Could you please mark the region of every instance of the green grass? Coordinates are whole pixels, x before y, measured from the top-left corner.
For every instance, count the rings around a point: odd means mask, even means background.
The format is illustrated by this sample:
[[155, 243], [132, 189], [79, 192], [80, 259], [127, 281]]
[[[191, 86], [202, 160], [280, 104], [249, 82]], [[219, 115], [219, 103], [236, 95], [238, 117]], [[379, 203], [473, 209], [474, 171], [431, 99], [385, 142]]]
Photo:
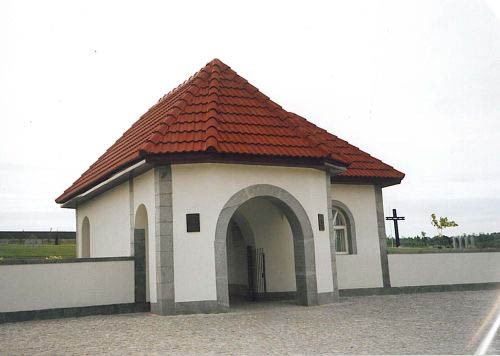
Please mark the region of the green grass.
[[486, 252], [500, 252], [500, 249], [496, 248], [471, 248], [463, 249], [443, 248], [441, 249], [429, 247], [402, 247], [396, 248], [388, 247], [388, 254], [414, 254], [437, 253], [463, 253]]
[[76, 258], [76, 244], [48, 245], [43, 245], [27, 246], [20, 244], [2, 244], [0, 247], [0, 258], [7, 259], [23, 259], [44, 258], [50, 256], [60, 256], [64, 258]]

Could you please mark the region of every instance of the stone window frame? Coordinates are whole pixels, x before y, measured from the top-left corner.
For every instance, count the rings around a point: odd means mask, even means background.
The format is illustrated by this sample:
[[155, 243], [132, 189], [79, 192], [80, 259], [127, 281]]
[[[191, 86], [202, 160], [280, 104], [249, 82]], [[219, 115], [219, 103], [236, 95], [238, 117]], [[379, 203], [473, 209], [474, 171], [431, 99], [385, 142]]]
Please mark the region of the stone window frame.
[[[335, 218], [335, 210], [338, 210], [343, 216], [345, 220], [346, 224], [345, 229], [347, 238], [347, 242], [348, 246], [347, 252], [336, 252], [336, 254], [341, 255], [352, 255], [357, 254], [356, 233], [355, 224], [355, 220], [353, 215], [349, 208], [343, 203], [337, 200], [332, 200], [332, 214]], [[333, 223], [335, 227], [335, 219]]]

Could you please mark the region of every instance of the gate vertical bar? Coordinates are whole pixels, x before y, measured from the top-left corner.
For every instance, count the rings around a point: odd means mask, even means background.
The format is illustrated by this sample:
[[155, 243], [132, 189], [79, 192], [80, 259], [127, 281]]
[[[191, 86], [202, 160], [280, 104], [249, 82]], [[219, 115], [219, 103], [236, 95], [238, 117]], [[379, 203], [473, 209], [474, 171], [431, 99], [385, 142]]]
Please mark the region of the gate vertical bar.
[[254, 279], [255, 273], [254, 254], [254, 250], [251, 246], [247, 246], [247, 252], [248, 284], [248, 297], [251, 301], [255, 301], [256, 300]]
[[263, 251], [262, 252], [262, 277], [264, 290], [263, 291], [264, 293], [267, 292], [266, 276], [265, 259], [265, 255]]

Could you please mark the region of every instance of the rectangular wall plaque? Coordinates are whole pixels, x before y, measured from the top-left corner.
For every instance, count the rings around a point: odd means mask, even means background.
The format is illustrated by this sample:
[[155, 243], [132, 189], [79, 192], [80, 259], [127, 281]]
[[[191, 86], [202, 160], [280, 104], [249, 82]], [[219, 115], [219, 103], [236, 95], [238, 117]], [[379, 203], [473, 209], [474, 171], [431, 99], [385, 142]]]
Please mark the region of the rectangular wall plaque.
[[195, 213], [193, 214], [186, 214], [186, 220], [187, 232], [200, 232], [200, 215], [199, 213]]
[[324, 215], [322, 214], [318, 214], [318, 219], [319, 231], [323, 231], [325, 230], [324, 219]]

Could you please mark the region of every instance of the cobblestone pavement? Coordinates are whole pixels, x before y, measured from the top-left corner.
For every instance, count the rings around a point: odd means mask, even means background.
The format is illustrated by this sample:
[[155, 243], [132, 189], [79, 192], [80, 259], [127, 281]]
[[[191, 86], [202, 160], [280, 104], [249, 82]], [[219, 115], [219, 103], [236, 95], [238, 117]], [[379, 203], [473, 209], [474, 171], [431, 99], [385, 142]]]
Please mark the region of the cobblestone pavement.
[[[225, 314], [175, 316], [165, 317], [145, 313], [12, 323], [0, 325], [0, 355], [37, 354], [149, 354], [180, 353], [201, 354], [281, 354], [285, 353], [300, 354], [335, 353], [378, 354], [456, 354], [473, 353], [494, 318], [487, 319], [498, 298], [500, 291], [482, 291], [431, 293], [391, 296], [351, 297], [342, 299], [339, 303], [315, 307], [303, 307], [294, 305], [289, 302], [255, 303], [246, 307], [242, 305]], [[491, 354], [500, 350], [490, 349]]]

